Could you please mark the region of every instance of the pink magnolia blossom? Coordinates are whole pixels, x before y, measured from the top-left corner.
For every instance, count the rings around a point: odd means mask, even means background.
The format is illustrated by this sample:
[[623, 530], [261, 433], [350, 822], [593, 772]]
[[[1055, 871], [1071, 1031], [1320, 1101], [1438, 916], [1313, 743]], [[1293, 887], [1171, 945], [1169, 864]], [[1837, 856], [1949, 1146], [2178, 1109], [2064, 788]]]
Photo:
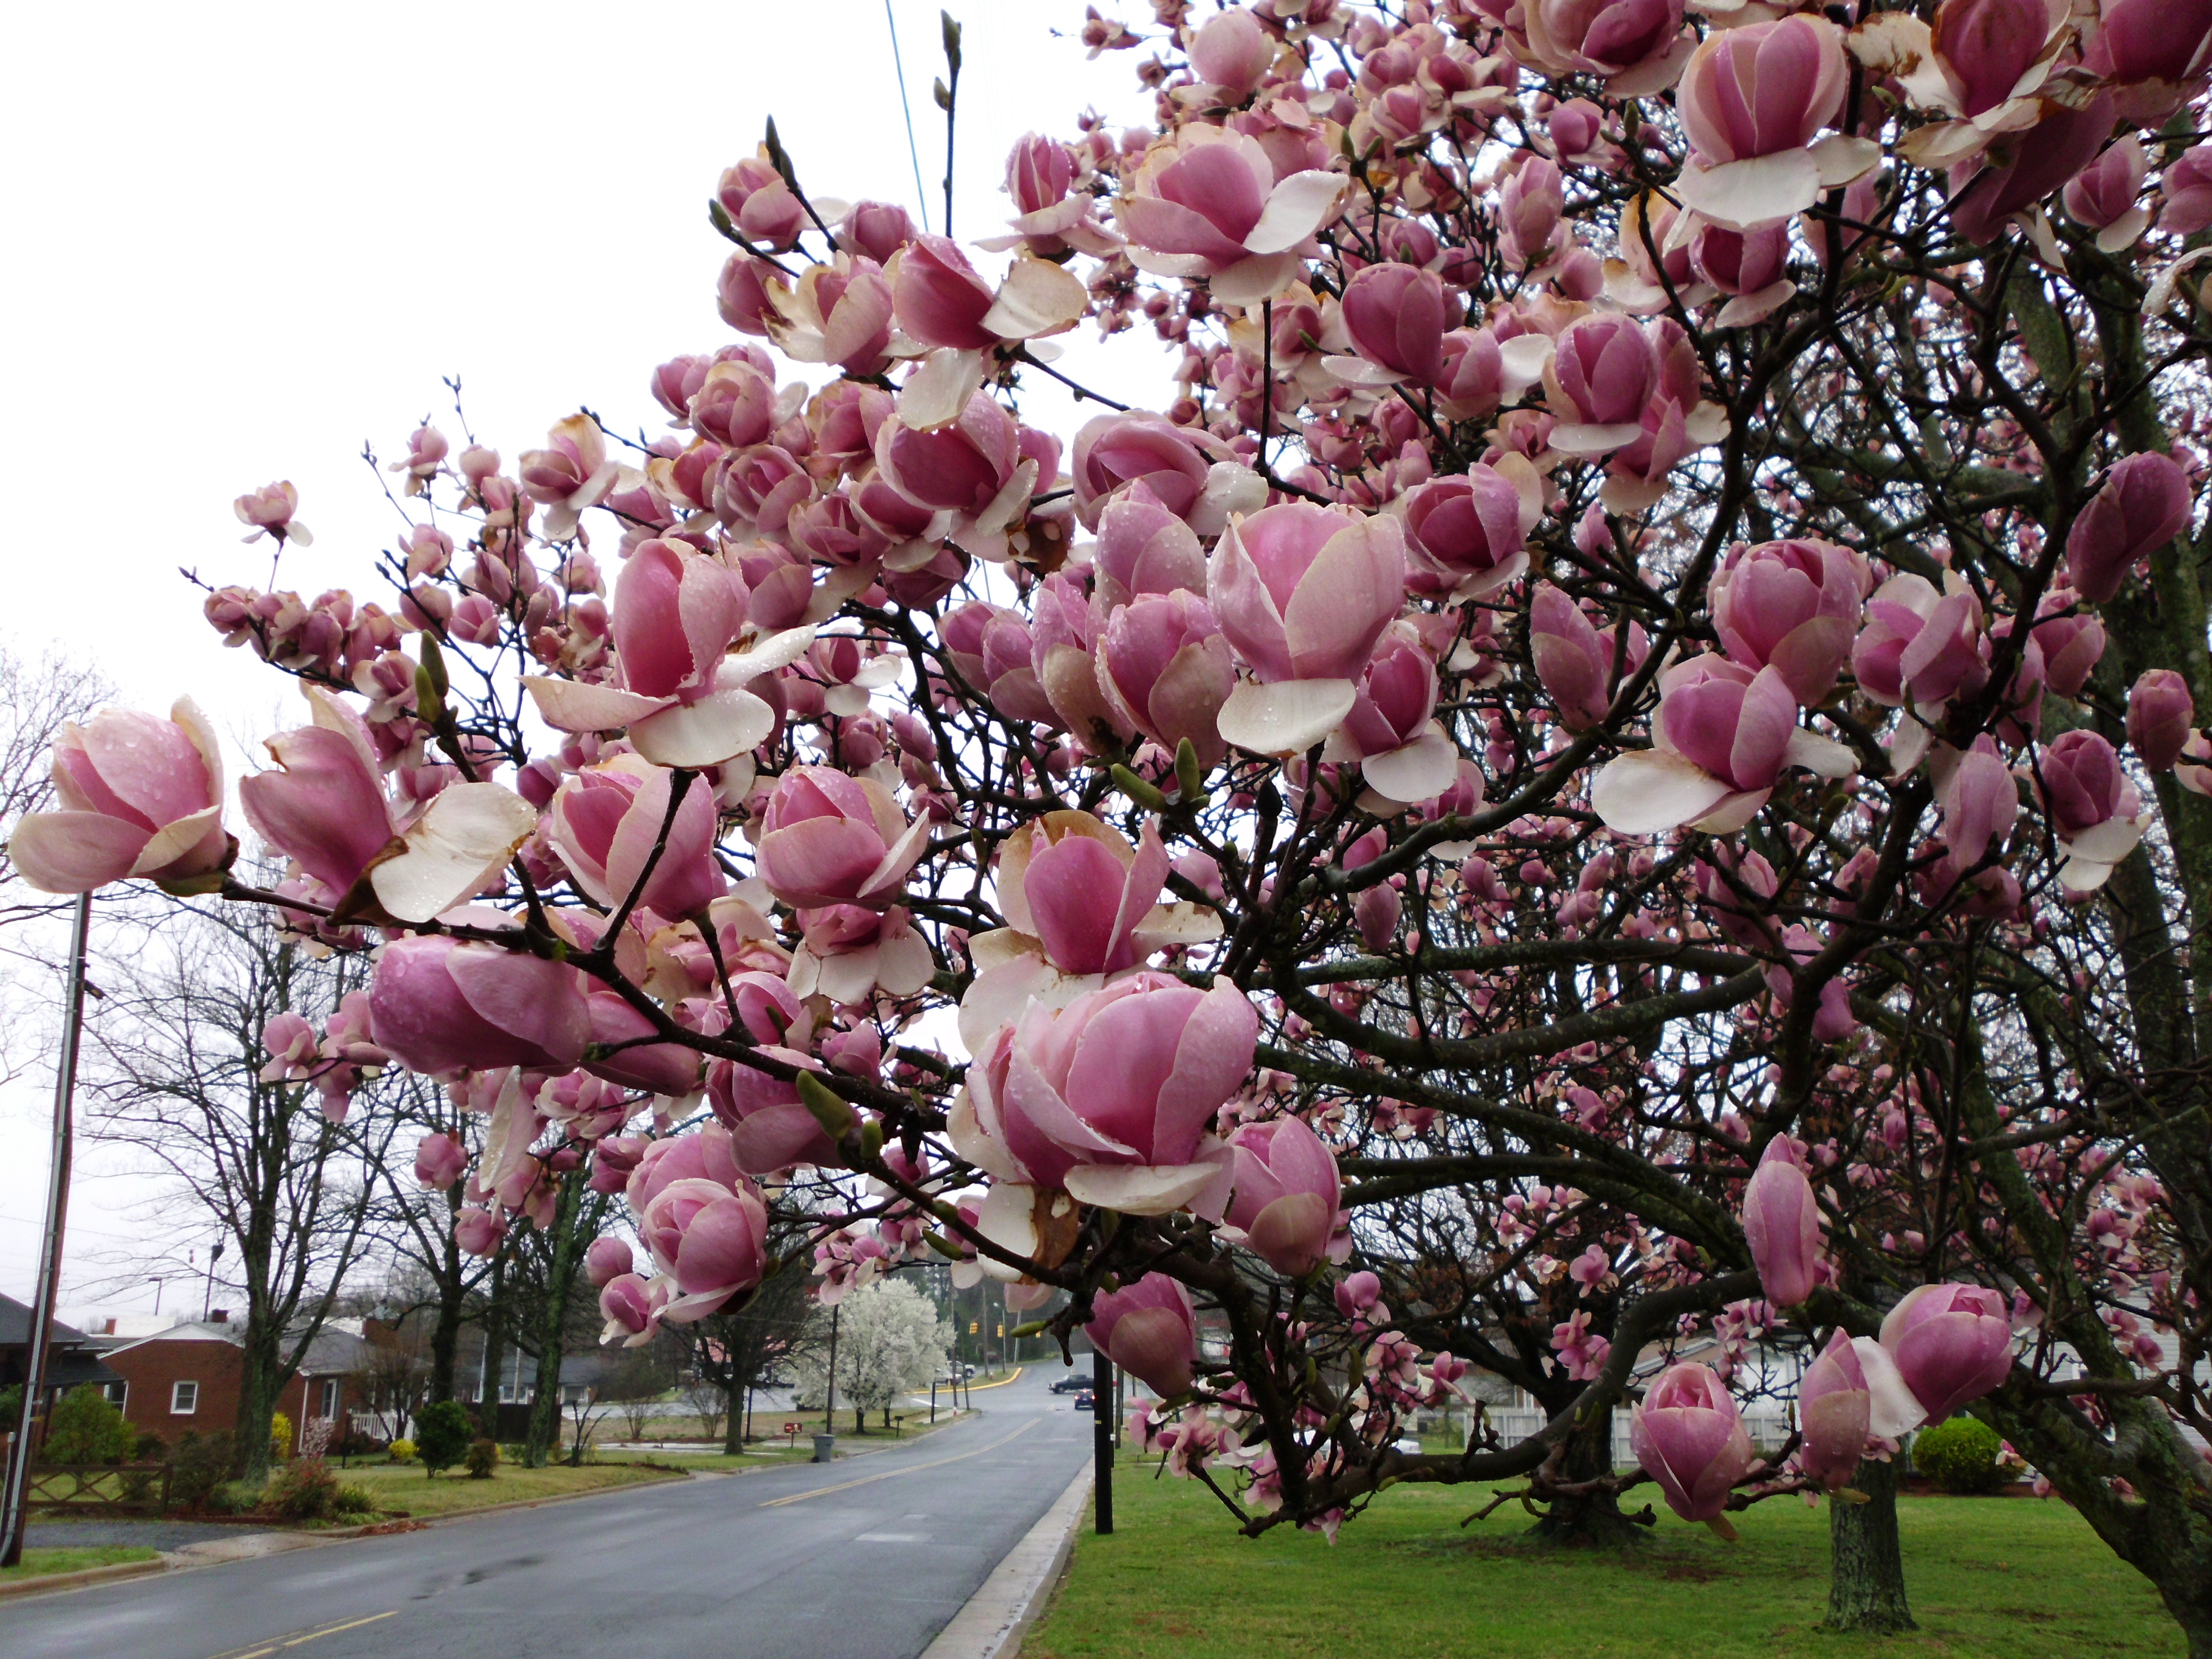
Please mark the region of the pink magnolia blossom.
[[1937, 798], [1942, 811], [1944, 834], [1954, 855], [1968, 866], [1980, 860], [1993, 841], [2001, 843], [2011, 828], [2020, 805], [2017, 783], [1990, 738], [1984, 734], [1969, 750], [1959, 756], [1948, 775], [1939, 775]]
[[518, 465], [524, 493], [546, 507], [541, 532], [548, 539], [562, 540], [574, 534], [582, 511], [602, 501], [613, 489], [620, 474], [617, 464], [607, 456], [605, 441], [595, 421], [580, 413], [557, 422], [549, 432], [546, 448], [523, 453]]
[[1061, 826], [1042, 823], [1018, 834], [1002, 855], [1000, 880], [1007, 884], [1018, 881], [1030, 929], [1042, 944], [1048, 961], [1064, 972], [1080, 975], [1114, 973], [1135, 965], [1146, 952], [1139, 929], [1160, 897], [1170, 866], [1156, 826], [1148, 820], [1133, 857], [1118, 835], [1096, 833], [1106, 828], [1085, 814], [1060, 814]]
[[1077, 516], [1087, 528], [1099, 529], [1107, 503], [1124, 487], [1141, 483], [1158, 502], [1201, 537], [1220, 532], [1231, 509], [1256, 507], [1265, 501], [1265, 486], [1249, 469], [1234, 459], [1227, 446], [1202, 429], [1178, 426], [1156, 415], [1139, 412], [1096, 416], [1078, 431], [1071, 453], [1070, 471]]
[[777, 252], [793, 247], [807, 222], [804, 207], [764, 151], [760, 155], [744, 158], [724, 171], [717, 185], [716, 198], [742, 235]]
[[1514, 44], [1530, 62], [1553, 72], [1588, 72], [1606, 78], [1610, 95], [1625, 98], [1660, 91], [1679, 77], [1696, 40], [1685, 28], [1683, 0], [1523, 0], [1510, 10], [1495, 0], [1476, 0], [1480, 8], [1505, 20], [1510, 30], [1516, 12], [1522, 33]]
[[2067, 536], [2066, 552], [2067, 579], [2084, 604], [2103, 605], [2115, 596], [2127, 576], [2145, 559], [2187, 528], [2194, 505], [2187, 477], [2169, 456], [2154, 452], [2128, 455], [2112, 468], [2102, 487], [2077, 516]]
[[1186, 521], [1164, 504], [1141, 476], [1109, 496], [1097, 517], [1097, 542], [1094, 560], [1100, 596], [1110, 606], [1124, 605], [1139, 594], [1164, 594], [1180, 589], [1202, 595], [1206, 586], [1206, 558], [1197, 536]]
[[1146, 594], [1115, 610], [1094, 642], [1095, 683], [1108, 708], [1126, 729], [1140, 732], [1171, 752], [1186, 738], [1192, 742], [1201, 768], [1209, 771], [1226, 756], [1227, 745], [1217, 729], [1217, 716], [1237, 684], [1229, 644], [1206, 601], [1190, 591], [1180, 589], [1164, 594]]
[[931, 826], [926, 817], [909, 824], [888, 791], [872, 780], [857, 779], [828, 767], [802, 765], [784, 775], [769, 798], [757, 844], [757, 871], [778, 898], [794, 906], [856, 905], [882, 910], [895, 901], [908, 875], [927, 848]]
[[1250, 10], [1232, 7], [1212, 15], [1191, 30], [1187, 47], [1192, 67], [1200, 82], [1218, 88], [1232, 102], [1244, 99], [1258, 87], [1273, 64], [1277, 46]]
[[[739, 1060], [717, 1060], [707, 1070], [707, 1102], [727, 1134], [726, 1141], [737, 1168], [753, 1176], [769, 1176], [805, 1164], [836, 1164], [843, 1161], [836, 1143], [800, 1100], [795, 1085]], [[805, 1065], [808, 1057], [772, 1042], [764, 1042], [761, 1050], [764, 1056], [794, 1065]]]
[[1613, 700], [1608, 688], [1614, 664], [1611, 645], [1567, 594], [1547, 582], [1539, 582], [1531, 591], [1528, 635], [1531, 663], [1541, 684], [1554, 702], [1563, 724], [1569, 731], [1589, 731], [1604, 723]]
[[[714, 857], [717, 815], [712, 790], [695, 781], [668, 822], [673, 774], [629, 755], [578, 771], [561, 783], [546, 813], [546, 836], [577, 884], [594, 902], [612, 909], [635, 896], [635, 903], [669, 919], [696, 915], [726, 890], [727, 883]], [[645, 871], [657, 845], [662, 848], [648, 877]]]
[[766, 1207], [753, 1182], [741, 1176], [730, 1182], [689, 1176], [667, 1182], [635, 1212], [640, 1236], [661, 1272], [672, 1279], [677, 1294], [660, 1312], [663, 1321], [684, 1323], [707, 1316], [759, 1282], [768, 1265]]
[[2025, 131], [2007, 134], [2004, 149], [1993, 151], [1987, 165], [1971, 160], [1951, 169], [1950, 184], [1953, 222], [1960, 236], [1976, 244], [1993, 241], [2010, 216], [2037, 205], [2061, 188], [2095, 160], [2113, 128], [2115, 114], [2112, 95], [2101, 93], [2078, 108], [2051, 101], [2041, 104], [2042, 118]]
[[1742, 1222], [1746, 1237], [1766, 1297], [1778, 1307], [1794, 1307], [1804, 1303], [1818, 1283], [1823, 1228], [1809, 1182], [1786, 1135], [1771, 1139], [1742, 1196]]
[[163, 881], [188, 881], [227, 866], [232, 845], [222, 825], [222, 781], [219, 747], [196, 707], [185, 698], [176, 702], [167, 720], [127, 708], [104, 709], [82, 726], [67, 722], [54, 742], [52, 776], [59, 810], [23, 815], [9, 842], [9, 854], [26, 882], [44, 892], [84, 893], [132, 875]]
[[648, 1281], [635, 1273], [626, 1273], [611, 1279], [600, 1288], [599, 1307], [605, 1322], [600, 1340], [609, 1343], [622, 1336], [626, 1346], [642, 1346], [657, 1331], [659, 1315], [668, 1302], [670, 1287], [665, 1280]]
[[1395, 519], [1353, 514], [1291, 501], [1250, 515], [1228, 527], [1211, 563], [1208, 598], [1232, 648], [1263, 684], [1290, 681], [1332, 680], [1344, 682], [1347, 709], [1351, 683], [1405, 601], [1404, 536]]
[[2170, 234], [2187, 236], [2212, 225], [2212, 143], [2195, 145], [2163, 169], [2159, 192], [2165, 202], [2158, 221], [2160, 228]]
[[1563, 184], [1558, 164], [1547, 157], [1534, 157], [1515, 169], [1500, 182], [1498, 198], [1501, 252], [1516, 268], [1524, 271], [1543, 264], [1557, 252], [1555, 240], [1565, 210]]
[[1622, 754], [1605, 768], [1592, 786], [1592, 805], [1609, 825], [1623, 833], [1646, 834], [1692, 822], [1717, 833], [1741, 826], [1765, 804], [1784, 768], [1800, 765], [1827, 777], [1848, 776], [1856, 767], [1855, 751], [1797, 725], [1798, 703], [1779, 669], [1771, 665], [1756, 672], [1720, 657], [1705, 654], [1678, 664], [1660, 677], [1662, 701], [1653, 724], [1654, 749]]
[[1347, 284], [1341, 301], [1345, 330], [1364, 369], [1355, 384], [1387, 384], [1404, 380], [1419, 386], [1434, 386], [1443, 371], [1443, 334], [1460, 321], [1457, 298], [1448, 294], [1436, 273], [1395, 263], [1365, 266]]
[[458, 1247], [465, 1254], [487, 1259], [497, 1254], [508, 1228], [504, 1216], [474, 1206], [463, 1207], [455, 1217], [453, 1234]]
[[468, 1164], [466, 1151], [455, 1138], [440, 1132], [425, 1135], [418, 1146], [414, 1162], [414, 1174], [419, 1184], [426, 1189], [442, 1191], [450, 1189], [464, 1176]]
[[1641, 1468], [1656, 1481], [1669, 1507], [1685, 1520], [1714, 1522], [1723, 1517], [1729, 1492], [1750, 1468], [1755, 1451], [1735, 1401], [1724, 1383], [1706, 1365], [1686, 1361], [1662, 1372], [1631, 1413], [1631, 1445]]
[[1802, 1442], [1797, 1456], [1800, 1468], [1830, 1492], [1848, 1486], [1855, 1474], [1870, 1431], [1870, 1396], [1863, 1370], [1851, 1340], [1839, 1329], [1806, 1371], [1799, 1387], [1798, 1410]]
[[1295, 249], [1336, 216], [1346, 183], [1346, 176], [1319, 169], [1299, 170], [1279, 179], [1267, 151], [1255, 139], [1222, 127], [1189, 123], [1154, 145], [1115, 204], [1115, 215], [1138, 267], [1164, 276], [1206, 276], [1216, 300], [1254, 305], [1287, 289], [1298, 269]]
[[1939, 1422], [2002, 1384], [2010, 1371], [2013, 1344], [2007, 1302], [1999, 1292], [1978, 1286], [1943, 1284], [1920, 1286], [1908, 1294], [1883, 1320], [1880, 1340], [1930, 1421]]
[[634, 1271], [634, 1255], [629, 1242], [611, 1236], [604, 1235], [593, 1240], [586, 1249], [584, 1266], [586, 1278], [594, 1287], [605, 1288], [612, 1279]]
[[373, 747], [362, 733], [337, 721], [284, 732], [265, 742], [276, 768], [240, 780], [240, 799], [248, 821], [269, 845], [296, 862], [304, 872], [337, 896], [346, 894], [398, 833], [379, 774]]
[[1953, 574], [1940, 591], [1921, 576], [1905, 572], [1883, 583], [1867, 601], [1866, 624], [1852, 647], [1851, 664], [1861, 689], [1878, 702], [1930, 711], [1958, 696], [1975, 694], [1985, 683], [1990, 647], [1978, 598]]
[[2098, 158], [2065, 185], [2061, 197], [2068, 216], [2086, 228], [2099, 232], [2098, 242], [2115, 251], [2131, 243], [2148, 222], [2148, 212], [2137, 207], [2148, 167], [2148, 160], [2140, 141], [2131, 134], [2106, 149]]
[[2172, 669], [2146, 669], [2130, 690], [2126, 714], [2128, 740], [2150, 772], [2170, 770], [2180, 755], [2194, 727], [2194, 704], [2185, 678]]
[[1349, 1237], [1337, 1235], [1341, 1186], [1334, 1156], [1302, 1117], [1286, 1116], [1266, 1122], [1243, 1124], [1230, 1135], [1220, 1155], [1221, 1172], [1214, 1185], [1193, 1204], [1198, 1212], [1224, 1224], [1235, 1237], [1285, 1277], [1299, 1278], [1349, 1251]]
[[1153, 1272], [1119, 1291], [1101, 1293], [1094, 1298], [1092, 1317], [1083, 1331], [1093, 1346], [1163, 1397], [1170, 1398], [1189, 1392], [1197, 1358], [1194, 1310], [1188, 1291], [1177, 1280]]
[[281, 542], [290, 541], [302, 546], [311, 545], [313, 538], [305, 526], [294, 520], [298, 504], [298, 491], [289, 481], [281, 481], [236, 498], [233, 507], [239, 520], [252, 527], [242, 540], [251, 544], [267, 533]]
[[1825, 699], [1850, 656], [1862, 622], [1871, 580], [1863, 558], [1849, 549], [1804, 538], [1732, 549], [1711, 581], [1711, 602], [1715, 628], [1729, 659], [1753, 670], [1776, 665], [1800, 702], [1809, 706]]
[[2075, 895], [2095, 891], [2109, 877], [2113, 867], [2134, 849], [2142, 837], [2141, 802], [2134, 786], [2127, 780], [2116, 750], [2101, 734], [2083, 727], [2063, 733], [2045, 748], [2034, 769], [2037, 792], [2067, 860], [2060, 873], [2062, 884]]
[[1693, 154], [1674, 188], [1685, 204], [1721, 224], [1745, 229], [1787, 217], [1811, 206], [1823, 189], [1850, 184], [1880, 161], [1880, 148], [1869, 140], [1835, 137], [1814, 145], [1815, 135], [1838, 119], [1851, 77], [1841, 30], [1823, 18], [1798, 15], [1711, 32], [1688, 61], [1675, 96]]
[[492, 945], [438, 936], [404, 937], [386, 945], [378, 960], [368, 996], [374, 1042], [410, 1070], [431, 1076], [514, 1066], [563, 1071], [579, 1063], [590, 1036], [589, 1015], [579, 974], [571, 967]]
[[1520, 485], [1503, 470], [1479, 462], [1464, 472], [1425, 483], [1403, 499], [1403, 524], [1415, 584], [1431, 570], [1461, 599], [1480, 599], [1519, 576], [1528, 568], [1527, 536], [1535, 521]]
[[1201, 1144], [1217, 1111], [1249, 1073], [1257, 1035], [1257, 1015], [1243, 994], [1224, 981], [1206, 992], [1147, 969], [1126, 975], [1055, 1012], [1040, 1000], [987, 1041], [969, 1073], [967, 1105], [955, 1109], [956, 1142], [966, 1158], [1001, 1181], [1068, 1191], [1079, 1200], [1138, 1213], [1164, 1213], [1181, 1207], [1213, 1179], [1215, 1165], [1200, 1160]]

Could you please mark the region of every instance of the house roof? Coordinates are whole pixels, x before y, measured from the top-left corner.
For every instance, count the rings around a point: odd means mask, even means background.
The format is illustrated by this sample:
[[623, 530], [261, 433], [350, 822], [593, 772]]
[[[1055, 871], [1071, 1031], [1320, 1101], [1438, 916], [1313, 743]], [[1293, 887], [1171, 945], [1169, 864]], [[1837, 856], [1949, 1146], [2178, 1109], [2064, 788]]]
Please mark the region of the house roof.
[[196, 1322], [177, 1326], [149, 1336], [128, 1340], [106, 1350], [109, 1358], [150, 1345], [179, 1341], [195, 1342], [222, 1341], [242, 1346], [240, 1337], [227, 1325]]
[[[23, 1346], [29, 1342], [33, 1308], [6, 1295], [0, 1295], [0, 1347]], [[48, 1328], [49, 1340], [57, 1346], [82, 1346], [88, 1341], [84, 1333], [50, 1318]]]

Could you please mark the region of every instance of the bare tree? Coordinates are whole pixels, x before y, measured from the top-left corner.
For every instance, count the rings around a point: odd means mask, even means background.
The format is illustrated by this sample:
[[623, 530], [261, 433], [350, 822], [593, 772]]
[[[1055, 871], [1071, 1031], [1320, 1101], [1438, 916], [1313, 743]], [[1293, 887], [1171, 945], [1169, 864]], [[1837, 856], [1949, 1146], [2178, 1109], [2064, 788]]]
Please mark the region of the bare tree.
[[[746, 1429], [744, 1407], [750, 1393], [812, 1351], [818, 1336], [811, 1316], [813, 1305], [805, 1273], [788, 1269], [764, 1280], [742, 1308], [675, 1328], [699, 1392], [719, 1391], [726, 1423], [723, 1449], [730, 1455], [743, 1452]], [[771, 1224], [770, 1249], [787, 1249], [803, 1224], [779, 1217]], [[826, 1322], [819, 1334], [826, 1342]]]
[[325, 1115], [313, 1085], [264, 1079], [263, 1029], [287, 1011], [320, 1025], [358, 980], [359, 966], [343, 958], [315, 959], [259, 917], [166, 908], [159, 921], [108, 952], [107, 992], [89, 1026], [93, 1135], [138, 1148], [176, 1182], [172, 1206], [218, 1231], [246, 1305], [244, 1370], [235, 1437], [238, 1478], [259, 1479], [268, 1469], [270, 1416], [363, 1246], [362, 1224], [391, 1136], [391, 1115], [374, 1109], [368, 1091], [342, 1123]]

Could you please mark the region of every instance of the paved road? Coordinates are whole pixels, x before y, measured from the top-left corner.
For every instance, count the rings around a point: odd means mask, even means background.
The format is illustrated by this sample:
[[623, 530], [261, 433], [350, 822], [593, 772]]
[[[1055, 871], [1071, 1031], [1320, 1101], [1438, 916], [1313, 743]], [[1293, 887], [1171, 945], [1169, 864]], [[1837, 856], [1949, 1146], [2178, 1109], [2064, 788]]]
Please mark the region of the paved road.
[[347, 1659], [405, 1654], [411, 1659], [543, 1659], [659, 1653], [747, 1659], [909, 1659], [919, 1653], [1073, 1478], [1089, 1453], [1091, 1419], [1046, 1391], [1048, 1370], [1031, 1370], [1012, 1385], [978, 1393], [979, 1416], [896, 1449], [842, 1462], [664, 1486], [29, 1600], [0, 1602], [0, 1654], [17, 1659]]

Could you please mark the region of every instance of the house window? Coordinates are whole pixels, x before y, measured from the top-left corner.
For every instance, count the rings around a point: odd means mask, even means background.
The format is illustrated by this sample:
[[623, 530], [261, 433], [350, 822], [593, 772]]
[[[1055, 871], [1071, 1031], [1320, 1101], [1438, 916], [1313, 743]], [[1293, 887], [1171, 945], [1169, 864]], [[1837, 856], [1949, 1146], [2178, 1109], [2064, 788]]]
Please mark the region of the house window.
[[180, 1381], [173, 1383], [171, 1411], [172, 1414], [188, 1415], [196, 1413], [199, 1385], [196, 1381]]
[[341, 1383], [339, 1378], [325, 1378], [320, 1384], [320, 1402], [319, 1414], [324, 1419], [332, 1419], [338, 1416]]
[[116, 1381], [104, 1385], [102, 1390], [105, 1398], [120, 1411], [126, 1407], [128, 1385], [126, 1381]]

